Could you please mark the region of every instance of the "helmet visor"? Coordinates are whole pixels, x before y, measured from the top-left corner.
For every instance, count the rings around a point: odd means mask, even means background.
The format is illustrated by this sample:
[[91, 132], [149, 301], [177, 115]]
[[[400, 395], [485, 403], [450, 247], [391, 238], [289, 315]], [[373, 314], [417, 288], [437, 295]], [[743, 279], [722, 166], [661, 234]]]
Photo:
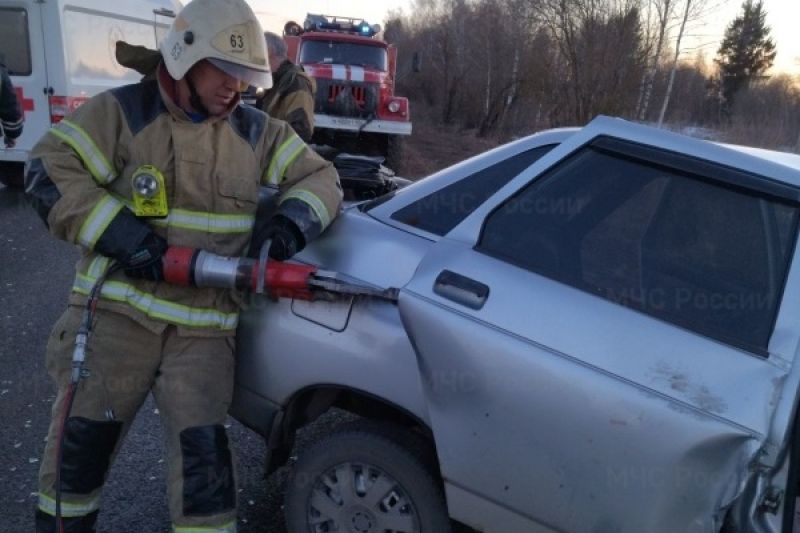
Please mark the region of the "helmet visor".
[[257, 87], [268, 88], [272, 87], [272, 77], [268, 67], [263, 70], [257, 70], [237, 64], [215, 58], [208, 58], [209, 62], [227, 74], [235, 78], [245, 85], [249, 85]]

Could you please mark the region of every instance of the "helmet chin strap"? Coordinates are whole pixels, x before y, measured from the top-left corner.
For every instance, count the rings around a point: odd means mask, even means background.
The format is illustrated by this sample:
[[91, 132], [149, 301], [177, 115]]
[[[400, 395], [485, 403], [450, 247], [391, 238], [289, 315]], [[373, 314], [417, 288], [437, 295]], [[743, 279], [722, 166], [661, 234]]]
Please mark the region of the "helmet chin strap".
[[203, 114], [207, 116], [211, 116], [208, 110], [203, 103], [198, 93], [197, 93], [195, 85], [192, 80], [192, 70], [186, 74], [185, 78], [190, 94], [189, 103], [194, 110]]

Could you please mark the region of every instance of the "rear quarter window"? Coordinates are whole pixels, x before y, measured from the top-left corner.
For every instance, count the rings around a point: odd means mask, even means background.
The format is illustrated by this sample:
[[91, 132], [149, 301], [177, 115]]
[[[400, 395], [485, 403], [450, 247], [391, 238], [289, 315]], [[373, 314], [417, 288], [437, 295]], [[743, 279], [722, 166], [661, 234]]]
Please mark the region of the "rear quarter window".
[[557, 145], [547, 145], [525, 151], [463, 178], [420, 199], [393, 213], [390, 217], [394, 220], [439, 236], [445, 235], [469, 215], [492, 195], [517, 175], [551, 150]]

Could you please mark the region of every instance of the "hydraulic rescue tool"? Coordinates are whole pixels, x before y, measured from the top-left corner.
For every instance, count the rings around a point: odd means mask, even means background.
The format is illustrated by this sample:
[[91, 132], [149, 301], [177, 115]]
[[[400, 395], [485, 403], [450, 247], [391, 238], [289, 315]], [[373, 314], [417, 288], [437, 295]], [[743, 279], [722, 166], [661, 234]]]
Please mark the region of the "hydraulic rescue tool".
[[288, 298], [304, 300], [331, 299], [341, 296], [362, 296], [397, 301], [398, 292], [396, 288], [378, 289], [345, 281], [337, 273], [318, 269], [314, 266], [269, 260], [266, 253], [268, 246], [263, 246], [259, 259], [240, 257], [225, 257], [202, 250], [183, 247], [169, 247], [163, 257], [164, 280], [171, 284], [188, 286], [236, 289], [256, 293], [264, 293], [274, 298]]
[[[342, 280], [338, 273], [318, 269], [313, 266], [272, 260], [267, 257], [271, 242], [267, 241], [261, 248], [259, 259], [222, 256], [198, 249], [183, 247], [169, 247], [162, 259], [164, 281], [174, 285], [236, 289], [277, 298], [287, 298], [305, 300], [331, 300], [342, 297], [361, 296], [397, 302], [399, 290], [395, 288], [379, 289]], [[61, 509], [61, 485], [60, 478], [64, 431], [80, 380], [86, 376], [83, 365], [91, 332], [93, 317], [105, 279], [122, 266], [113, 262], [108, 271], [96, 282], [90, 293], [76, 338], [72, 361], [72, 369], [64, 413], [61, 420], [58, 443], [56, 477], [56, 518], [59, 533], [64, 532]], [[109, 409], [106, 416], [113, 421], [114, 413]]]

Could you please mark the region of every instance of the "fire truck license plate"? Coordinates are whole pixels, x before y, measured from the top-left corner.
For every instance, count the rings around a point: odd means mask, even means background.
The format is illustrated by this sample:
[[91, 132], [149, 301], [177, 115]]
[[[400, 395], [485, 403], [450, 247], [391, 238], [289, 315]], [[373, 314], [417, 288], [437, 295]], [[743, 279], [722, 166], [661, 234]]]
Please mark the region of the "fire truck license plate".
[[329, 117], [330, 122], [335, 126], [357, 129], [363, 124], [364, 120], [351, 118], [335, 117]]

